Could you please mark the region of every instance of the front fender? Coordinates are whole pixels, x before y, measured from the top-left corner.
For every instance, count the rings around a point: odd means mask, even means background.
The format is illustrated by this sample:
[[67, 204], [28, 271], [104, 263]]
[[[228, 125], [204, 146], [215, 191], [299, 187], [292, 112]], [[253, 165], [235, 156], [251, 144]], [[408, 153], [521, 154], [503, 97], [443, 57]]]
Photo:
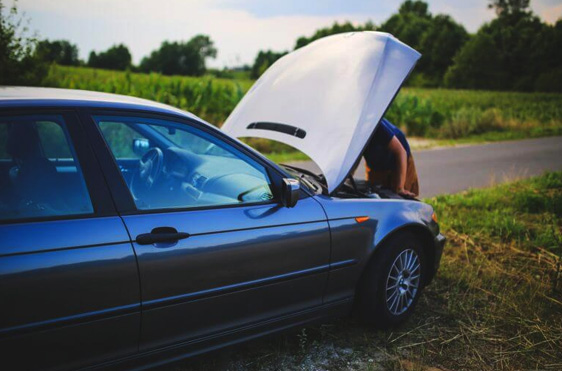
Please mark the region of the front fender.
[[[432, 221], [433, 207], [421, 202], [404, 200], [366, 199], [344, 199], [322, 196], [315, 196], [325, 210], [329, 223], [331, 235], [331, 263], [335, 266], [331, 271], [326, 296], [327, 300], [334, 300], [353, 295], [356, 285], [366, 265], [373, 255], [388, 237], [405, 229], [417, 230], [424, 241], [432, 241], [439, 233], [437, 224]], [[368, 216], [368, 220], [360, 223], [355, 220], [355, 217]], [[350, 262], [351, 260], [354, 264], [337, 268], [339, 262]]]

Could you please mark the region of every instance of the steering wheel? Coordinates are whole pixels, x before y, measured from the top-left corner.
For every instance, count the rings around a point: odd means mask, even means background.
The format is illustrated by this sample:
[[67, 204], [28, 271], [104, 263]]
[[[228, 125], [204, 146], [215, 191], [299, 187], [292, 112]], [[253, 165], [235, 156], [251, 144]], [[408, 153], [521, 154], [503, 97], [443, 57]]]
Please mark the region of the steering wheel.
[[162, 150], [156, 147], [153, 147], [146, 152], [139, 161], [139, 168], [132, 178], [131, 186], [131, 190], [135, 198], [139, 198], [138, 195], [151, 189], [153, 185], [161, 175], [164, 161], [164, 156]]

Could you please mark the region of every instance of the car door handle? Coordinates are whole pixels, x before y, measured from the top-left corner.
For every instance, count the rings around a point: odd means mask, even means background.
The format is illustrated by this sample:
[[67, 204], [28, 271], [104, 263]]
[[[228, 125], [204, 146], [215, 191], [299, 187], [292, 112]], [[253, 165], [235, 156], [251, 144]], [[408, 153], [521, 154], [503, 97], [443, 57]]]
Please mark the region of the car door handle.
[[178, 232], [175, 228], [171, 227], [160, 227], [152, 229], [151, 233], [140, 234], [136, 237], [136, 241], [138, 244], [145, 245], [164, 242], [174, 242], [179, 240], [189, 238], [190, 234], [183, 232]]

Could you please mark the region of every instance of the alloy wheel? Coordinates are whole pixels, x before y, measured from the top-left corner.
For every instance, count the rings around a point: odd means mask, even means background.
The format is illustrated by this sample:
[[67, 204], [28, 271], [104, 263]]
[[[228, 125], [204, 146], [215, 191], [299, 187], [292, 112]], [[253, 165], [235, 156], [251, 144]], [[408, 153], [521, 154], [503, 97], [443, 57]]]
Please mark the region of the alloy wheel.
[[401, 315], [410, 308], [417, 294], [420, 285], [421, 267], [421, 263], [418, 255], [413, 249], [406, 249], [400, 253], [393, 263], [389, 272], [386, 283], [386, 301], [387, 309], [394, 315]]

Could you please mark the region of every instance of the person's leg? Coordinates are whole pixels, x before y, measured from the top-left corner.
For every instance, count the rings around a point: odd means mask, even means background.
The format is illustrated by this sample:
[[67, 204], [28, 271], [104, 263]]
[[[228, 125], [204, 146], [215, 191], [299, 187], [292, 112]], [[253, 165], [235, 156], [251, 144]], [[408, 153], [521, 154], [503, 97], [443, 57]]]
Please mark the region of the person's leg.
[[373, 170], [366, 164], [366, 179], [369, 184], [373, 186], [378, 185], [388, 189], [392, 189], [392, 175], [391, 171], [378, 171], [376, 172]]
[[413, 193], [417, 196], [419, 196], [419, 182], [417, 173], [414, 160], [411, 154], [408, 158], [406, 178], [405, 181], [404, 189]]

